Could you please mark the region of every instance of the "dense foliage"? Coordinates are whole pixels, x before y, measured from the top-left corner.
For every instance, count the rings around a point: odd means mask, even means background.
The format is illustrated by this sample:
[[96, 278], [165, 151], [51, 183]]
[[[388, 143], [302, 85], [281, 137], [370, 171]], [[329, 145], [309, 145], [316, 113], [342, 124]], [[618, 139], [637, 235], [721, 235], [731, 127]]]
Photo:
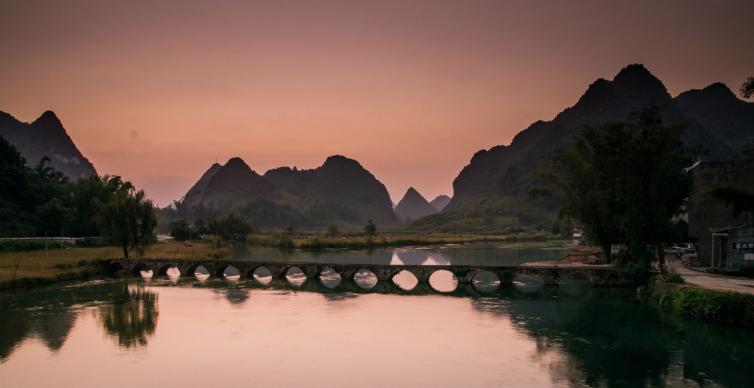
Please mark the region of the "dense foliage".
[[131, 184], [116, 176], [94, 176], [70, 182], [63, 174], [50, 168], [49, 159], [44, 158], [35, 167], [27, 167], [24, 160], [13, 146], [0, 136], [0, 237], [70, 236], [74, 237], [97, 236], [108, 237], [111, 242], [123, 245], [124, 240], [129, 250], [154, 240], [155, 215], [152, 204], [145, 197], [143, 192], [135, 190]]
[[157, 223], [153, 208], [152, 202], [147, 199], [143, 191], [136, 191], [130, 184], [126, 184], [117, 190], [110, 199], [97, 214], [97, 223], [101, 233], [112, 242], [123, 248], [124, 257], [128, 258], [130, 252], [135, 249], [141, 252], [144, 247], [155, 240], [154, 229]]
[[231, 214], [226, 217], [212, 219], [208, 221], [201, 219], [197, 220], [193, 223], [186, 219], [178, 219], [170, 223], [170, 235], [175, 239], [179, 241], [185, 241], [191, 239], [199, 239], [204, 235], [212, 235], [220, 237], [224, 240], [241, 241], [245, 241], [248, 234], [252, 233], [253, 229], [249, 223], [242, 217]]
[[754, 95], [754, 77], [749, 77], [742, 85], [740, 91], [743, 97], [747, 99]]
[[606, 256], [610, 258], [612, 245], [619, 244], [627, 247], [625, 259], [644, 266], [655, 253], [660, 261], [663, 257], [662, 244], [677, 241], [678, 224], [677, 219], [690, 192], [691, 178], [687, 169], [691, 164], [691, 159], [681, 141], [682, 128], [677, 126], [664, 126], [657, 109], [650, 109], [636, 115], [633, 122], [608, 124], [598, 127], [584, 127], [572, 146], [562, 149], [554, 158], [556, 170], [540, 174], [555, 187], [561, 206], [561, 215], [575, 219], [584, 227], [590, 239], [602, 247]]
[[377, 227], [371, 219], [370, 219], [364, 227], [364, 229], [365, 235], [369, 236], [373, 236], [375, 235], [377, 231]]
[[180, 241], [185, 241], [200, 237], [200, 236], [196, 234], [192, 235], [191, 225], [188, 220], [182, 219], [170, 222], [170, 234], [175, 240]]

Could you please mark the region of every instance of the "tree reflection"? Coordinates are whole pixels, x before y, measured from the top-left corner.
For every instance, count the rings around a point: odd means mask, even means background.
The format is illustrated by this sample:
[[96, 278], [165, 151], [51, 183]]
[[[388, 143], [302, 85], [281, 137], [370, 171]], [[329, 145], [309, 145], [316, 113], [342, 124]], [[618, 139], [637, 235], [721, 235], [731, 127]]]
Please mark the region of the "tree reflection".
[[142, 284], [122, 284], [122, 291], [119, 295], [115, 295], [110, 303], [99, 307], [98, 314], [100, 322], [106, 333], [117, 339], [118, 344], [122, 347], [130, 348], [146, 345], [148, 337], [153, 335], [155, 330], [158, 316], [157, 301], [157, 294], [149, 290]]
[[[675, 332], [663, 327], [656, 312], [647, 306], [627, 303], [625, 297], [603, 297], [595, 295], [585, 298], [562, 300], [541, 295], [536, 297], [516, 297], [506, 300], [487, 298], [475, 300], [474, 306], [479, 310], [498, 315], [507, 315], [517, 330], [535, 340], [537, 352], [536, 356], [551, 363], [552, 378], [557, 382], [567, 381], [570, 385], [605, 386], [631, 386], [662, 385], [670, 363], [673, 348], [682, 340]], [[552, 353], [559, 353], [563, 357], [545, 357]]]
[[[649, 305], [635, 301], [630, 290], [593, 290], [583, 297], [570, 298], [559, 292], [548, 292], [532, 297], [512, 294], [501, 297], [487, 297], [472, 299], [472, 305], [477, 311], [508, 318], [517, 331], [531, 338], [536, 346], [535, 358], [548, 365], [554, 383], [578, 386], [665, 386], [675, 379], [695, 380], [701, 384], [712, 382], [735, 386], [754, 378], [754, 372], [744, 366], [754, 357], [754, 340], [742, 335], [743, 331], [735, 328], [715, 327], [696, 322], [677, 320], [662, 314]], [[731, 367], [739, 372], [731, 374]]]

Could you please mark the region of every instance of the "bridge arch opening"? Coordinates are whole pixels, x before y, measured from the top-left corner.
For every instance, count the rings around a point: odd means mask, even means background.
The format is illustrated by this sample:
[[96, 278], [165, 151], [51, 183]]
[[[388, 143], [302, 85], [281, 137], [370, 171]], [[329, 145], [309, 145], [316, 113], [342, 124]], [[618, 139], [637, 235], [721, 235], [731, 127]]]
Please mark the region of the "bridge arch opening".
[[513, 279], [513, 284], [518, 291], [527, 294], [531, 294], [536, 293], [542, 290], [544, 286], [544, 279], [541, 275], [527, 274], [517, 274]]
[[500, 289], [501, 281], [497, 275], [490, 271], [483, 270], [475, 273], [471, 279], [472, 287], [478, 292], [486, 294], [492, 294], [496, 293]]
[[259, 266], [250, 271], [249, 277], [254, 279], [257, 282], [265, 286], [269, 285], [272, 281], [272, 273], [270, 269], [264, 266]]
[[357, 286], [365, 290], [369, 290], [375, 287], [378, 282], [377, 276], [371, 271], [367, 269], [359, 269], [354, 275], [353, 279]]
[[442, 293], [452, 292], [456, 290], [458, 286], [458, 280], [456, 276], [451, 271], [442, 269], [444, 270], [437, 270], [431, 273], [429, 277], [429, 282], [431, 287], [436, 291]]
[[172, 263], [168, 263], [163, 265], [159, 267], [157, 274], [157, 276], [165, 276], [170, 277], [175, 275], [177, 270], [177, 272], [180, 276], [180, 270], [177, 265]]
[[140, 263], [136, 265], [133, 268], [132, 272], [133, 276], [138, 277], [144, 279], [150, 279], [154, 276], [154, 272], [153, 271], [149, 266], [144, 263]]
[[108, 265], [107, 269], [107, 273], [111, 275], [116, 275], [120, 273], [124, 270], [124, 269], [123, 265], [117, 262], [112, 262]]
[[208, 269], [204, 266], [200, 264], [196, 265], [191, 267], [193, 268], [190, 268], [189, 273], [193, 275], [198, 281], [202, 283], [208, 280], [210, 276]]
[[226, 279], [226, 281], [231, 282], [238, 282], [241, 276], [239, 269], [231, 265], [226, 265], [222, 270], [222, 274], [221, 272], [222, 277]]
[[295, 287], [301, 287], [307, 279], [306, 275], [301, 268], [295, 266], [289, 268], [286, 272], [286, 278], [289, 284]]
[[405, 291], [410, 291], [414, 289], [417, 285], [419, 281], [417, 277], [411, 272], [407, 270], [401, 270], [392, 277], [392, 282], [401, 289]]
[[158, 272], [158, 276], [166, 276], [170, 282], [175, 283], [177, 282], [181, 275], [180, 269], [174, 264], [165, 264], [159, 268]]
[[340, 274], [331, 267], [326, 267], [319, 273], [319, 278], [322, 285], [329, 289], [334, 289], [340, 285], [342, 278]]

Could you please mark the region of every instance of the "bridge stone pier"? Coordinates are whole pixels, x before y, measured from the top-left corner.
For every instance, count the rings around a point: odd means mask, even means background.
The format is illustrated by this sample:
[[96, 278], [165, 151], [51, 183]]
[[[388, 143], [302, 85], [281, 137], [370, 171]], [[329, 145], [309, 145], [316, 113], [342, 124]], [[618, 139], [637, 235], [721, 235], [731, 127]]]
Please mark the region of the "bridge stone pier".
[[416, 277], [420, 285], [429, 282], [429, 278], [437, 271], [450, 271], [460, 284], [471, 284], [475, 276], [482, 272], [492, 273], [504, 284], [513, 282], [521, 277], [536, 279], [544, 285], [558, 285], [565, 281], [578, 280], [597, 286], [630, 286], [635, 285], [634, 281], [612, 266], [480, 266], [458, 265], [395, 265], [349, 264], [296, 262], [267, 262], [235, 260], [178, 261], [166, 259], [144, 259], [140, 260], [112, 260], [108, 262], [108, 271], [114, 275], [139, 277], [141, 271], [153, 270], [154, 276], [166, 276], [168, 269], [174, 267], [180, 270], [181, 277], [192, 277], [199, 266], [206, 268], [212, 278], [222, 278], [227, 268], [231, 266], [238, 270], [242, 278], [253, 279], [253, 272], [261, 267], [267, 268], [275, 280], [285, 280], [289, 269], [298, 268], [306, 275], [307, 279], [318, 279], [323, 272], [331, 270], [338, 273], [344, 281], [352, 281], [357, 272], [365, 270], [369, 271], [381, 282], [391, 282], [396, 275], [402, 271], [408, 271]]

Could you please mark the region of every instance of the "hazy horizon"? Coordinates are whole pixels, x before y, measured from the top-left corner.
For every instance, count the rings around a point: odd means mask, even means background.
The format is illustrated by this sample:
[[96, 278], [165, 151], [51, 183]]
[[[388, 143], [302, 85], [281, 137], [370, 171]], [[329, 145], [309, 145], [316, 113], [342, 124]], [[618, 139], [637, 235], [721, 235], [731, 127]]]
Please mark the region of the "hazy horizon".
[[357, 160], [384, 183], [396, 204], [411, 185], [429, 200], [440, 194], [452, 195], [452, 180], [478, 150], [509, 143], [516, 134], [537, 120], [548, 120], [575, 103], [590, 83], [599, 78], [611, 78], [626, 64], [643, 63], [674, 95], [721, 81], [735, 91], [754, 70], [754, 39], [748, 19], [754, 12], [754, 2], [634, 2], [630, 4], [521, 2], [383, 2], [327, 2], [323, 4], [240, 3], [208, 4], [193, 2], [128, 3], [4, 1], [0, 7], [0, 46], [6, 54], [0, 74], [0, 108], [23, 121], [32, 121], [46, 110], [54, 110], [76, 144], [102, 174], [120, 175], [144, 189], [161, 207], [182, 196], [210, 165], [238, 155], [260, 174], [280, 165], [308, 169], [320, 166], [328, 155], [340, 154]]

